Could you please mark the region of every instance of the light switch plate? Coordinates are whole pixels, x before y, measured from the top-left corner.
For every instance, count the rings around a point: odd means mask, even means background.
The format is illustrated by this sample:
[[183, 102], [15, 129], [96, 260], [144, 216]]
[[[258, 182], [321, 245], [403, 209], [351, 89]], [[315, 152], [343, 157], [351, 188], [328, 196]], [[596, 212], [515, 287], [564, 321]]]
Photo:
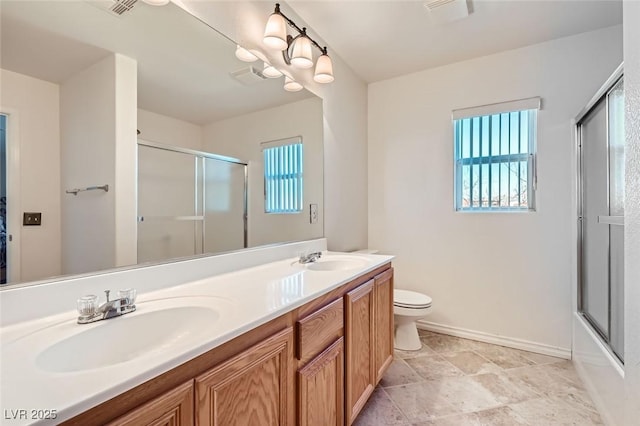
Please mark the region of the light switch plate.
[[41, 213], [39, 212], [24, 212], [23, 215], [23, 226], [40, 226], [41, 224]]
[[318, 205], [316, 204], [310, 204], [310, 223], [312, 224], [316, 224], [318, 221]]

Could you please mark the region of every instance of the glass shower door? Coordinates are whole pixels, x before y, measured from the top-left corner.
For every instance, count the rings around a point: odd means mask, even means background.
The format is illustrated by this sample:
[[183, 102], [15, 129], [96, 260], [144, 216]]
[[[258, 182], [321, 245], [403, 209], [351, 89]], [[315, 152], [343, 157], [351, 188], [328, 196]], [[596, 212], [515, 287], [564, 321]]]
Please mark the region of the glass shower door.
[[138, 262], [158, 261], [194, 255], [202, 252], [201, 230], [203, 218], [199, 211], [199, 200], [196, 192], [198, 176], [197, 159], [194, 155], [139, 145], [138, 150]]
[[204, 247], [206, 252], [222, 252], [240, 249], [247, 246], [245, 227], [246, 227], [246, 198], [245, 175], [246, 165], [209, 158], [204, 158], [204, 195], [205, 217]]
[[581, 163], [580, 187], [581, 191], [580, 214], [581, 225], [580, 264], [580, 293], [579, 310], [619, 358], [623, 360], [624, 273], [623, 269], [624, 247], [623, 231], [624, 221], [624, 102], [623, 81], [620, 77], [578, 123]]

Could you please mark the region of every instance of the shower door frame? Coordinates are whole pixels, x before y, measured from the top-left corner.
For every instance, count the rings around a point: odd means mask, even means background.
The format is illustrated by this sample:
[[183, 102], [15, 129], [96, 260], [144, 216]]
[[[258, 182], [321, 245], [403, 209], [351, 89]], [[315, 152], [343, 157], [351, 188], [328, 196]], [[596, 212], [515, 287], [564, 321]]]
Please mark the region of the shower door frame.
[[612, 313], [611, 286], [611, 249], [610, 238], [607, 246], [608, 260], [608, 285], [607, 328], [606, 333], [600, 329], [597, 322], [584, 308], [584, 294], [583, 290], [584, 278], [583, 252], [584, 238], [583, 208], [584, 194], [584, 177], [582, 141], [582, 122], [594, 109], [601, 101], [605, 101], [606, 127], [607, 131], [606, 138], [607, 160], [607, 208], [610, 209], [610, 160], [609, 151], [610, 147], [609, 116], [609, 107], [608, 96], [615, 87], [624, 76], [623, 64], [620, 64], [577, 116], [574, 120], [575, 126], [575, 140], [577, 156], [577, 251], [577, 304], [578, 312], [586, 321], [592, 329], [600, 338], [616, 360], [623, 364], [623, 355], [617, 354], [610, 344], [611, 336]]
[[[168, 145], [147, 140], [138, 139], [137, 144], [139, 146], [143, 146], [174, 152], [192, 155], [196, 157], [206, 158], [216, 160], [242, 165], [244, 168], [244, 178], [243, 211], [243, 223], [244, 227], [243, 244], [244, 248], [248, 248], [248, 163], [239, 159], [222, 155], [196, 150]], [[204, 250], [204, 234], [205, 236], [204, 219], [203, 221], [202, 234], [203, 238], [202, 247], [203, 254], [207, 254]], [[202, 202], [204, 207], [204, 193]]]

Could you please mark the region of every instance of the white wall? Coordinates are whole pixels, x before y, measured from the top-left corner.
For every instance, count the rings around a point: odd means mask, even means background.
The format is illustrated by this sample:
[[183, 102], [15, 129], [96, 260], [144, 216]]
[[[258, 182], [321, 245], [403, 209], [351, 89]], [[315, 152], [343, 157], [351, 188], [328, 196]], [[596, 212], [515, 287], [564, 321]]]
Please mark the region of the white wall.
[[[64, 189], [79, 188], [108, 184], [110, 192], [96, 191], [83, 192], [76, 195], [64, 194], [62, 200], [62, 273], [67, 274], [80, 273], [101, 270], [119, 265], [136, 263], [135, 257], [131, 258], [132, 248], [135, 255], [135, 201], [130, 200], [135, 186], [135, 155], [135, 151], [136, 119], [136, 67], [132, 60], [116, 54], [108, 57], [71, 77], [61, 85], [61, 181]], [[116, 225], [116, 219], [127, 218], [127, 222]], [[116, 159], [124, 163], [116, 165]]]
[[[60, 163], [59, 90], [58, 85], [6, 70], [0, 70], [0, 112], [8, 112], [9, 109], [17, 113], [20, 136], [19, 144], [20, 196], [20, 222], [16, 230], [20, 234], [15, 236], [21, 238], [21, 281], [30, 281], [61, 274], [61, 263], [60, 240], [61, 236], [60, 213]], [[24, 212], [42, 212], [42, 226], [22, 227], [22, 214]], [[8, 125], [14, 125], [11, 120]]]
[[[181, 0], [176, 2], [227, 36], [249, 48], [256, 48], [264, 52], [273, 64], [287, 70], [310, 91], [323, 99], [324, 122], [323, 126], [325, 171], [324, 176], [324, 232], [330, 250], [347, 251], [367, 246], [367, 86], [335, 52], [331, 52], [336, 80], [332, 84], [320, 85], [312, 81], [312, 70], [299, 71], [285, 65], [279, 52], [267, 52], [261, 42], [265, 24], [274, 7], [274, 3], [255, 0], [239, 2], [203, 2], [195, 0]], [[300, 26], [306, 25], [284, 2], [280, 2], [286, 14]]]
[[626, 157], [625, 218], [625, 366], [626, 410], [626, 425], [636, 425], [640, 416], [640, 255], [640, 26], [640, 2], [624, 2], [623, 8], [625, 77], [625, 126], [626, 138], [625, 153]]
[[[206, 151], [229, 156], [248, 162], [249, 172], [248, 245], [252, 247], [277, 242], [294, 241], [321, 237], [323, 232], [323, 125], [322, 100], [316, 97], [216, 122], [205, 126], [204, 137], [204, 147]], [[297, 214], [265, 214], [264, 209], [264, 168], [260, 142], [289, 138], [302, 135], [304, 154], [304, 194], [304, 210]], [[319, 218], [317, 224], [309, 224], [309, 203], [318, 204]]]
[[197, 150], [202, 150], [203, 144], [203, 130], [202, 126], [190, 123], [182, 120], [148, 111], [139, 108], [137, 113], [138, 123], [138, 129], [141, 133], [138, 137], [144, 140], [156, 142], [179, 147]]
[[[574, 164], [571, 121], [622, 59], [621, 43], [622, 29], [618, 26], [432, 69], [369, 85], [369, 245], [395, 255], [396, 286], [428, 293], [434, 299], [434, 310], [428, 321], [460, 331], [478, 332], [531, 345], [538, 350], [568, 355], [571, 347], [571, 258], [575, 245], [571, 238], [574, 214], [571, 205]], [[453, 206], [453, 140], [451, 114], [452, 109], [532, 97], [541, 96], [544, 104], [538, 118], [538, 178], [537, 211], [532, 213], [455, 213]]]

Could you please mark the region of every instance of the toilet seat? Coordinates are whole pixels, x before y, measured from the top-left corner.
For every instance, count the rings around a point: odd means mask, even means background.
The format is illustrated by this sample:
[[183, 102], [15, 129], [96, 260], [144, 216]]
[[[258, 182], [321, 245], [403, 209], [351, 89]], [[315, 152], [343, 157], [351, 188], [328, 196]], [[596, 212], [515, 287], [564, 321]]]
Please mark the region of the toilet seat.
[[432, 303], [432, 299], [428, 296], [421, 293], [416, 292], [407, 290], [394, 289], [394, 306], [407, 309], [422, 309], [429, 308]]

